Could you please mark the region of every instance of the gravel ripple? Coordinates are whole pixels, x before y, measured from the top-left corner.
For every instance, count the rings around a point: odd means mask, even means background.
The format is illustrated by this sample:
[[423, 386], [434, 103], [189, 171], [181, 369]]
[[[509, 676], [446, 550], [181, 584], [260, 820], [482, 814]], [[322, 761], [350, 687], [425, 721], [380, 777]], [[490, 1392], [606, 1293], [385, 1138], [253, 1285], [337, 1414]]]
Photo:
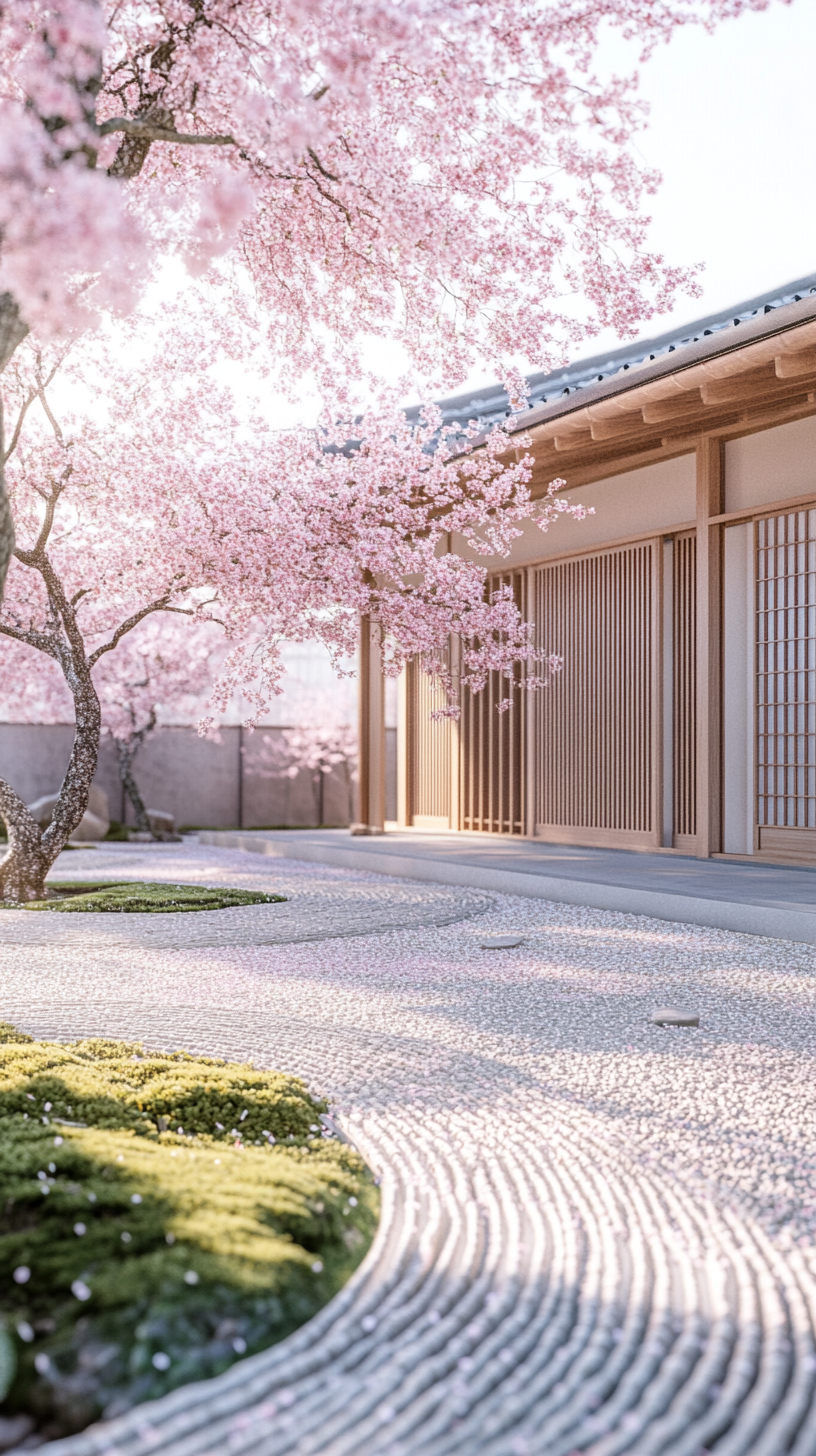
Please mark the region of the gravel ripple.
[[[338, 1298], [292, 1337], [224, 1374], [45, 1449], [61, 1456], [461, 1456], [702, 1456], [805, 1456], [816, 1451], [816, 967], [810, 947], [497, 894], [481, 918], [326, 943], [159, 951], [144, 941], [125, 958], [112, 944], [0, 947], [0, 1014], [43, 1036], [107, 1032], [296, 1070], [330, 1097], [338, 1120], [382, 1177], [383, 1216], [371, 1253]], [[249, 868], [238, 852], [183, 848], [153, 853], [150, 875], [271, 888], [297, 884], [304, 897], [366, 884], [371, 903], [414, 888], [370, 875], [280, 862]], [[650, 1024], [651, 1009], [664, 1001], [700, 1010], [700, 1030], [664, 1030]], [[517, 950], [480, 951], [485, 931], [523, 935]]]

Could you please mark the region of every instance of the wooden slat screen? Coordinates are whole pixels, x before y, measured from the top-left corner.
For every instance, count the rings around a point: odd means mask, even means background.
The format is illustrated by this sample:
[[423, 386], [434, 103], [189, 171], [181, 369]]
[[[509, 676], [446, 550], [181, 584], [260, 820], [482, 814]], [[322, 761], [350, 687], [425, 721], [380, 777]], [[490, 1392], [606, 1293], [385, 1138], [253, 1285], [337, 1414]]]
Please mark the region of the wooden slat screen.
[[[492, 672], [482, 692], [476, 694], [463, 689], [461, 708], [461, 823], [463, 829], [504, 834], [524, 834], [525, 695], [502, 675]], [[491, 592], [503, 585], [511, 586], [516, 604], [524, 615], [526, 603], [526, 572], [514, 571], [492, 577], [488, 585]], [[509, 697], [514, 705], [505, 712], [498, 712], [498, 704]], [[519, 666], [515, 679], [518, 684], [522, 671]]]
[[757, 602], [757, 825], [816, 829], [816, 508], [774, 516], [756, 522]]
[[427, 820], [449, 821], [451, 802], [451, 719], [433, 720], [432, 713], [445, 705], [445, 694], [438, 681], [423, 671], [421, 663], [411, 662], [408, 667], [409, 735], [408, 751], [409, 755], [409, 823]]
[[688, 533], [674, 539], [673, 623], [673, 823], [675, 836], [694, 836], [697, 830], [696, 817], [696, 534]]
[[541, 567], [535, 571], [535, 611], [539, 646], [564, 657], [564, 668], [541, 694], [537, 713], [536, 756], [536, 832], [581, 829], [602, 843], [611, 831], [645, 843], [653, 832], [652, 736], [653, 708], [654, 567], [656, 544], [647, 541]]

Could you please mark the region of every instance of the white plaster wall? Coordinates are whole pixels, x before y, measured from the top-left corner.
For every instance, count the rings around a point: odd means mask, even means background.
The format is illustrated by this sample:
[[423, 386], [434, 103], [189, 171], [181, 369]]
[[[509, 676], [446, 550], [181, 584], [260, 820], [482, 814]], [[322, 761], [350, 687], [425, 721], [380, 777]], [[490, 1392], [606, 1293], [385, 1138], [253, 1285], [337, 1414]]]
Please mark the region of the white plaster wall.
[[[491, 568], [528, 563], [574, 550], [591, 549], [610, 541], [651, 531], [660, 532], [694, 521], [696, 510], [696, 468], [693, 453], [600, 480], [564, 493], [572, 503], [594, 508], [595, 514], [579, 522], [567, 516], [557, 520], [546, 534], [529, 522], [524, 524], [521, 536], [514, 541], [509, 557], [486, 559]], [[460, 554], [473, 557], [461, 538], [453, 536], [452, 548]]]
[[731, 512], [802, 495], [816, 488], [816, 416], [796, 421], [732, 441], [727, 442], [725, 449], [725, 510]]

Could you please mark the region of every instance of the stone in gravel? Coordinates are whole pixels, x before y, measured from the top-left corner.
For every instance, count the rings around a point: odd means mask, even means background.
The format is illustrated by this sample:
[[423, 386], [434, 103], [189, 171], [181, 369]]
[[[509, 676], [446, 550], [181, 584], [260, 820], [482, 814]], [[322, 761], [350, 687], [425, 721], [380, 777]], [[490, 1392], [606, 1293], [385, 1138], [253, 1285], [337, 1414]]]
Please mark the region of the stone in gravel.
[[514, 948], [522, 944], [523, 937], [519, 936], [506, 935], [504, 936], [498, 936], [488, 937], [480, 942], [480, 948], [488, 950], [497, 949], [507, 949]]
[[662, 1006], [657, 1008], [652, 1014], [651, 1021], [660, 1026], [699, 1027], [699, 1013], [683, 1011], [673, 1007]]

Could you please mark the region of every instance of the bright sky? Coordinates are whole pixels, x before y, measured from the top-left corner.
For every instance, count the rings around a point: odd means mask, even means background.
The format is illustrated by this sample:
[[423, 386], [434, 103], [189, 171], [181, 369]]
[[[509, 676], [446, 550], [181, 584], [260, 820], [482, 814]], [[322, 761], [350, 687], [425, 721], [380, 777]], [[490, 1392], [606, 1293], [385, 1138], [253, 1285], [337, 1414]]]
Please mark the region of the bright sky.
[[796, 0], [789, 6], [774, 0], [768, 10], [725, 23], [711, 36], [691, 27], [659, 50], [642, 72], [641, 95], [651, 103], [651, 123], [638, 142], [643, 159], [663, 172], [664, 184], [652, 204], [651, 244], [674, 262], [707, 264], [700, 280], [705, 293], [700, 300], [680, 299], [673, 315], [651, 322], [643, 333], [654, 334], [767, 291], [816, 270], [816, 193], [812, 159], [816, 133], [816, 2]]

